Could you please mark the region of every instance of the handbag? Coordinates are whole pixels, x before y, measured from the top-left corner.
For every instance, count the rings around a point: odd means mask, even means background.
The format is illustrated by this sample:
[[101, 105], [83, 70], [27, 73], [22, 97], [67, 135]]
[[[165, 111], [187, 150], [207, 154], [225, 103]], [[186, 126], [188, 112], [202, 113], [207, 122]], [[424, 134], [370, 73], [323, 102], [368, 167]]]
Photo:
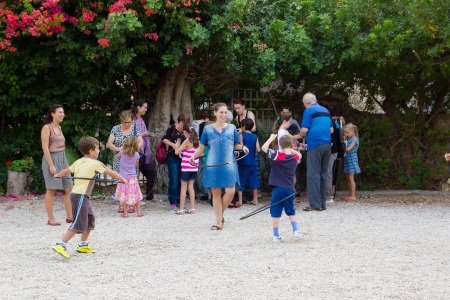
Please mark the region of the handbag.
[[[167, 161], [168, 156], [167, 152], [167, 146], [163, 143], [163, 139], [161, 139], [161, 140], [157, 145], [155, 150], [155, 154], [157, 162], [162, 165], [163, 163], [164, 165]], [[176, 126], [174, 124], [174, 126], [170, 139], [171, 140], [173, 136], [175, 129]]]

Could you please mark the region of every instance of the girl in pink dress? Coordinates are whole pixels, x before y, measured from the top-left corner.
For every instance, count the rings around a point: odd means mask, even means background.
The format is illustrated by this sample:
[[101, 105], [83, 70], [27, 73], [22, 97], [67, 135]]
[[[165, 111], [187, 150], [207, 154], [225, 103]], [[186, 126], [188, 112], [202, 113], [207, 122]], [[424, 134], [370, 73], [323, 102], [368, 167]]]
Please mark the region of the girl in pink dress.
[[135, 205], [137, 209], [137, 216], [141, 217], [144, 215], [141, 209], [140, 203], [142, 196], [136, 171], [139, 161], [139, 149], [138, 138], [135, 136], [129, 136], [126, 140], [121, 151], [116, 155], [120, 160], [120, 175], [126, 179], [127, 183], [118, 183], [115, 196], [120, 202], [124, 209], [124, 212], [120, 215], [124, 218], [128, 218], [128, 212], [134, 212], [134, 210], [128, 210], [128, 205], [133, 206]]
[[[193, 165], [190, 164], [190, 159], [199, 146], [199, 140], [196, 132], [194, 128], [191, 124], [185, 124], [183, 128], [183, 133], [186, 138], [180, 146], [180, 139], [177, 140], [175, 150], [175, 154], [180, 156], [182, 160], [181, 165], [181, 178], [180, 201], [180, 209], [175, 213], [179, 215], [186, 213], [195, 214], [195, 198], [194, 183], [196, 179], [197, 175], [198, 167], [198, 159], [195, 160]], [[186, 196], [186, 191], [189, 191], [190, 206], [189, 210], [185, 210], [184, 207]]]

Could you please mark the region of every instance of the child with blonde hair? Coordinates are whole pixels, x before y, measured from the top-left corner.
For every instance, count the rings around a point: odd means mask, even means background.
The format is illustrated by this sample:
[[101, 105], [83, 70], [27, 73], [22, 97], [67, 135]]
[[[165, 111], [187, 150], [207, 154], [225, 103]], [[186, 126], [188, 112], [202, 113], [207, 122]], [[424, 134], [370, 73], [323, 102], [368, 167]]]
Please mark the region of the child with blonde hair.
[[[115, 156], [120, 159], [120, 175], [126, 179], [126, 183], [118, 183], [115, 196], [120, 202], [124, 212], [120, 215], [124, 218], [128, 218], [128, 212], [134, 212], [134, 205], [136, 205], [138, 218], [144, 215], [141, 209], [140, 202], [142, 200], [142, 196], [136, 171], [136, 169], [139, 163], [139, 149], [138, 138], [135, 136], [130, 136], [126, 139], [121, 151]], [[128, 210], [128, 205], [130, 206], [130, 210]]]
[[349, 123], [344, 126], [344, 134], [347, 138], [346, 147], [346, 155], [344, 161], [343, 173], [346, 175], [347, 183], [349, 191], [349, 195], [344, 197], [346, 201], [356, 200], [356, 186], [354, 178], [354, 174], [359, 174], [361, 171], [358, 163], [358, 159], [357, 152], [359, 147], [359, 143], [357, 126], [351, 123]]
[[[180, 146], [180, 140], [178, 139], [176, 143], [175, 152], [176, 155], [180, 155], [182, 160], [181, 165], [181, 173], [180, 204], [180, 209], [175, 213], [179, 215], [187, 213], [191, 214], [195, 214], [195, 198], [194, 183], [196, 179], [198, 170], [198, 159], [195, 159], [193, 164], [191, 165], [190, 161], [191, 157], [195, 152], [199, 145], [199, 140], [196, 132], [194, 128], [191, 124], [185, 124], [183, 128], [183, 133], [186, 138]], [[190, 208], [185, 210], [184, 208], [186, 197], [186, 190], [189, 194]]]

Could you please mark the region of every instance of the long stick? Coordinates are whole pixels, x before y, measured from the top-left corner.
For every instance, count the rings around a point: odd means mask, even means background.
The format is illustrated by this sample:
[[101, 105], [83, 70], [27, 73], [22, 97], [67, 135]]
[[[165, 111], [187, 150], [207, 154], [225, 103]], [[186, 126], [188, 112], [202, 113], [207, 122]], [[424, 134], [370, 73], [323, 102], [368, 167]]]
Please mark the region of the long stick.
[[94, 178], [76, 177], [68, 176], [64, 176], [62, 177], [56, 177], [54, 178], [61, 179], [70, 179], [87, 180], [92, 180], [102, 182], [118, 182], [118, 180], [112, 179], [104, 179]]
[[262, 207], [258, 208], [252, 212], [240, 218], [239, 220], [243, 220], [249, 217], [259, 213], [268, 209], [280, 203], [293, 196], [295, 196], [295, 193], [292, 194], [272, 204], [267, 204]]

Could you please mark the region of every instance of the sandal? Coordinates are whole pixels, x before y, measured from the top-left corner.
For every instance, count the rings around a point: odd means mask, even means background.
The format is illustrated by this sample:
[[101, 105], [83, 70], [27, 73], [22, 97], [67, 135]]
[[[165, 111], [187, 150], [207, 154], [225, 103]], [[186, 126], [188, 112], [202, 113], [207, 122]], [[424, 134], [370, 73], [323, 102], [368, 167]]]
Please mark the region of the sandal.
[[128, 211], [128, 213], [134, 213], [135, 211], [135, 207], [132, 205], [130, 205]]
[[121, 214], [122, 219], [123, 218], [128, 218], [128, 213], [124, 212]]
[[212, 227], [211, 225], [211, 230], [222, 230], [222, 227], [216, 226], [218, 225], [213, 225]]
[[118, 212], [119, 213], [123, 213], [124, 212], [124, 208], [123, 205], [119, 205]]
[[144, 215], [145, 214], [141, 211], [138, 211], [137, 216], [138, 217], [143, 217]]
[[183, 209], [179, 210], [178, 209], [175, 213], [178, 215], [182, 215], [185, 214], [185, 210]]
[[196, 209], [189, 209], [188, 212], [190, 214], [196, 214]]

